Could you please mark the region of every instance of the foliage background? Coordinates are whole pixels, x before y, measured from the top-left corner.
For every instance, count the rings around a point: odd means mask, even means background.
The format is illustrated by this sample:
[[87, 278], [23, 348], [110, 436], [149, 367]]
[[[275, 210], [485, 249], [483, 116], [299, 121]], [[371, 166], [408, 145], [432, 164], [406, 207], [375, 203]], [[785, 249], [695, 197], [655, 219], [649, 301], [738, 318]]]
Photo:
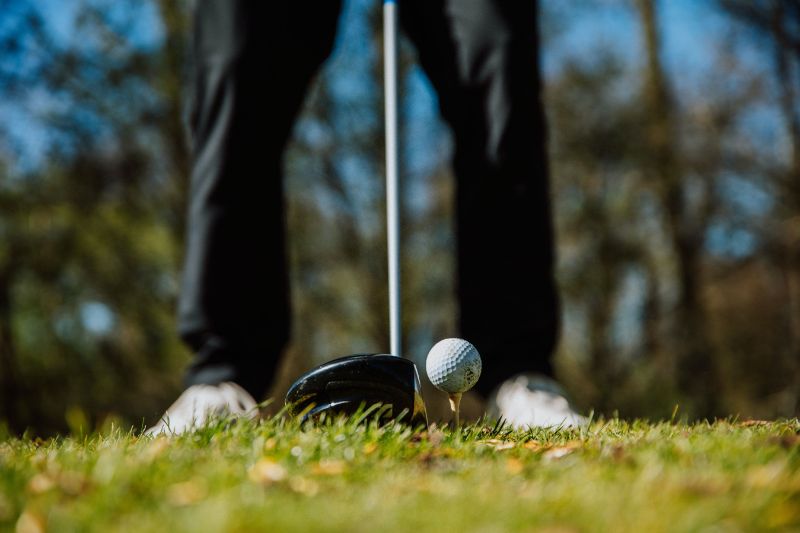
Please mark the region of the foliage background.
[[[558, 372], [581, 408], [628, 416], [669, 417], [677, 403], [689, 417], [735, 414], [758, 417], [793, 416], [800, 410], [800, 5], [797, 0], [576, 0], [569, 2], [542, 0], [543, 60], [559, 253], [558, 277], [564, 300], [564, 334], [557, 358]], [[174, 311], [181, 261], [188, 163], [182, 117], [189, 7], [185, 0], [0, 0], [0, 416], [14, 431], [57, 432], [71, 425], [151, 421], [180, 389], [181, 372], [189, 356], [174, 334]], [[294, 307], [293, 358], [283, 377], [338, 354], [388, 346], [384, 263], [382, 106], [378, 1], [349, 0], [343, 14], [337, 48], [313, 86], [286, 157]], [[415, 62], [413, 48], [403, 44], [403, 225], [405, 332], [410, 357], [421, 361], [435, 339], [455, 334], [452, 253], [450, 138], [437, 113], [435, 97]]]

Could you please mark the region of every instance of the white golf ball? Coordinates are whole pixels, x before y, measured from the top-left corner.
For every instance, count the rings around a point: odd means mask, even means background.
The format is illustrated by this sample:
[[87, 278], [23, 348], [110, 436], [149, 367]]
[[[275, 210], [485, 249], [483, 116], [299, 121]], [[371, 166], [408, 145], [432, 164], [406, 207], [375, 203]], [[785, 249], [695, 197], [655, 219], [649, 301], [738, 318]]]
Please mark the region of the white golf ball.
[[431, 348], [426, 360], [426, 369], [429, 379], [437, 388], [449, 394], [462, 393], [472, 388], [480, 376], [482, 367], [482, 361], [476, 348], [466, 340], [455, 338], [449, 338], [440, 341]]

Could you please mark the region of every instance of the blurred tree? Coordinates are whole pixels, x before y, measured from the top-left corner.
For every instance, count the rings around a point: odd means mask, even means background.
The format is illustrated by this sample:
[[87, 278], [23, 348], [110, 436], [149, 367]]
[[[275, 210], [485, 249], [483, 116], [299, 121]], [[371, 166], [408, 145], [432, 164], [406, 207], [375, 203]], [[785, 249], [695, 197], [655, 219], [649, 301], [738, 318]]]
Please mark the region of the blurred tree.
[[161, 1], [164, 38], [173, 46], [168, 55], [146, 42], [134, 22], [144, 15], [142, 5], [98, 0], [75, 7], [73, 32], [81, 39], [55, 39], [34, 2], [16, 3], [17, 23], [4, 38], [22, 67], [3, 70], [0, 90], [11, 99], [41, 95], [39, 118], [47, 130], [48, 158], [27, 171], [6, 176], [1, 186], [4, 199], [2, 256], [2, 308], [3, 416], [18, 430], [31, 425], [46, 433], [64, 427], [64, 410], [80, 406], [96, 421], [109, 413], [122, 413], [134, 419], [158, 408], [176, 385], [184, 355], [172, 332], [172, 307], [175, 293], [187, 160], [180, 123], [180, 95], [183, 19], [176, 15], [181, 2]]
[[[634, 230], [637, 226], [637, 198], [634, 177], [626, 167], [636, 155], [637, 145], [630, 140], [637, 138], [638, 111], [619, 95], [615, 84], [625, 70], [617, 57], [607, 54], [588, 61], [570, 61], [548, 87], [548, 105], [551, 121], [554, 194], [561, 259], [560, 280], [568, 314], [577, 312], [582, 316], [585, 330], [583, 346], [571, 349], [584, 352], [587, 359], [581, 389], [585, 390], [582, 402], [602, 409], [616, 401], [613, 394], [626, 379], [629, 366], [621, 356], [621, 347], [610, 334], [616, 315], [616, 302], [629, 268], [642, 260], [643, 249]], [[564, 332], [564, 342], [568, 350], [574, 345], [574, 338], [580, 335], [569, 320]], [[587, 112], [587, 102], [592, 102], [591, 112]]]
[[673, 315], [673, 327], [669, 347], [677, 363], [676, 373], [680, 389], [690, 396], [696, 414], [706, 416], [720, 413], [716, 400], [720, 392], [711, 349], [707, 336], [707, 326], [701, 291], [703, 251], [713, 198], [710, 192], [714, 176], [706, 176], [694, 182], [700, 187], [688, 192], [689, 180], [681, 152], [679, 128], [676, 123], [677, 111], [661, 58], [662, 46], [655, 0], [638, 0], [637, 4], [641, 21], [646, 58], [643, 89], [644, 103], [648, 114], [647, 141], [641, 162], [641, 169], [648, 174], [663, 210], [664, 225], [672, 250], [675, 266], [676, 299]]
[[[756, 1], [718, 0], [719, 5], [765, 50], [775, 93], [773, 98], [780, 113], [786, 140], [786, 151], [777, 157], [760, 159], [753, 169], [753, 174], [769, 188], [776, 201], [776, 208], [768, 222], [761, 225], [760, 237], [762, 241], [761, 252], [769, 257], [769, 261], [781, 270], [784, 284], [783, 297], [775, 295], [784, 311], [775, 317], [776, 323], [785, 324], [786, 342], [779, 349], [779, 353], [788, 351], [787, 360], [778, 366], [788, 379], [777, 381], [785, 383], [785, 404], [796, 411], [800, 408], [800, 305], [800, 91], [800, 0], [760, 0]], [[785, 333], [779, 331], [781, 338]]]
[[[772, 173], [762, 165], [764, 150], [753, 137], [750, 111], [771, 103], [760, 74], [744, 64], [729, 43], [720, 43], [720, 49], [709, 50], [711, 69], [684, 86], [697, 88], [676, 95], [662, 57], [658, 2], [638, 0], [630, 5], [641, 29], [642, 69], [631, 66], [623, 57], [608, 50], [563, 61], [548, 83], [548, 108], [553, 133], [551, 150], [561, 261], [559, 268], [565, 301], [566, 326], [560, 364], [562, 378], [575, 390], [581, 403], [607, 413], [616, 409], [627, 415], [668, 415], [676, 403], [691, 416], [709, 416], [734, 412], [791, 414], [796, 408], [792, 401], [776, 401], [768, 393], [797, 387], [794, 359], [785, 350], [786, 336], [773, 326], [784, 321], [790, 310], [779, 305], [770, 313], [743, 311], [747, 301], [756, 308], [777, 304], [773, 281], [765, 284], [764, 271], [781, 263], [777, 256], [758, 266], [750, 255], [728, 257], [716, 250], [720, 240], [707, 237], [722, 227], [736, 227], [747, 233], [767, 221], [744, 218], [739, 206], [745, 195], [731, 178], [747, 174], [759, 179]], [[734, 320], [740, 311], [748, 320]]]

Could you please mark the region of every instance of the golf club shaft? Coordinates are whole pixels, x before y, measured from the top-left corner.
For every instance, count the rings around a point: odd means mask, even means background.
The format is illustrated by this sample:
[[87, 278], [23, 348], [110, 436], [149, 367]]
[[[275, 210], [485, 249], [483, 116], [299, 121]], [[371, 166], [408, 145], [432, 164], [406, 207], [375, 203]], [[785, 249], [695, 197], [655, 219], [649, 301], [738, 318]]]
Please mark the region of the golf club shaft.
[[400, 357], [402, 348], [400, 269], [400, 236], [399, 232], [400, 214], [398, 171], [398, 153], [397, 44], [397, 0], [384, 0], [383, 7], [384, 41], [384, 75], [385, 109], [386, 167], [387, 225], [389, 292], [390, 342], [390, 353]]

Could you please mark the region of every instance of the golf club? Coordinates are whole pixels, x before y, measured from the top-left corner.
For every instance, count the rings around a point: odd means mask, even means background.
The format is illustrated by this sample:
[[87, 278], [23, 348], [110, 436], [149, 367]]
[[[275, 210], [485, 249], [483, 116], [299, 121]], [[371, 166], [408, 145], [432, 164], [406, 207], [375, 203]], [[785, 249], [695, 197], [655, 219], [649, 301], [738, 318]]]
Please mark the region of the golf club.
[[335, 359], [316, 368], [305, 374], [294, 383], [286, 395], [286, 402], [292, 416], [301, 416], [303, 421], [318, 418], [323, 412], [328, 415], [353, 414], [362, 408], [377, 404], [382, 404], [381, 419], [399, 418], [413, 425], [428, 424], [419, 378], [415, 364], [407, 359], [386, 354], [357, 354]]
[[414, 425], [428, 423], [417, 370], [413, 362], [401, 357], [402, 346], [400, 286], [400, 245], [399, 222], [400, 210], [398, 172], [397, 21], [397, 0], [385, 0], [383, 4], [386, 170], [388, 275], [390, 338], [390, 354], [356, 354], [335, 359], [316, 368], [297, 379], [285, 397], [290, 414], [302, 416], [304, 420], [315, 419], [322, 415], [351, 414], [363, 406], [382, 404], [381, 418], [400, 417]]
[[400, 286], [400, 257], [399, 226], [400, 222], [398, 142], [397, 49], [397, 7], [396, 0], [385, 0], [383, 4], [384, 48], [385, 133], [386, 153], [387, 240], [388, 258], [390, 334], [390, 353], [400, 357], [402, 350]]

